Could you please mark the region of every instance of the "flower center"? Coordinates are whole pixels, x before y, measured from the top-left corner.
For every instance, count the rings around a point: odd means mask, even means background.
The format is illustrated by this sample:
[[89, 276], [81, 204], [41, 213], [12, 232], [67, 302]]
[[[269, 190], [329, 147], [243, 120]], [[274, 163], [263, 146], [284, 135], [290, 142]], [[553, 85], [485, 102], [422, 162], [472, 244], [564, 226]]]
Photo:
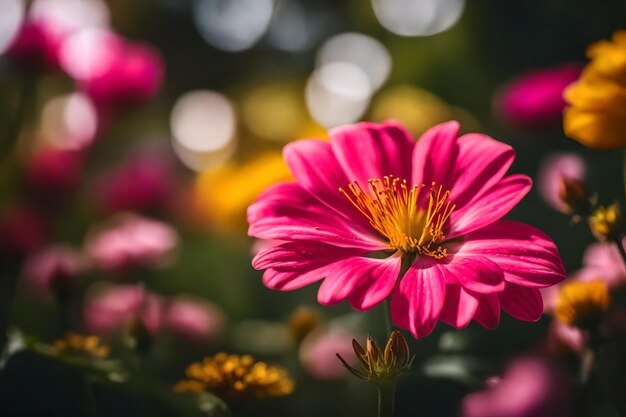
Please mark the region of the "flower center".
[[339, 188], [340, 192], [366, 217], [374, 228], [389, 240], [389, 248], [400, 250], [407, 253], [414, 253], [440, 259], [444, 258], [447, 254], [447, 250], [438, 244], [445, 240], [443, 228], [456, 206], [448, 199], [450, 191], [443, 191], [442, 186], [438, 186], [433, 182], [430, 188], [427, 208], [419, 207], [420, 193], [425, 187], [424, 183], [408, 188], [406, 180], [394, 177], [390, 175], [380, 179], [369, 179], [366, 191], [355, 181], [347, 185], [347, 190]]

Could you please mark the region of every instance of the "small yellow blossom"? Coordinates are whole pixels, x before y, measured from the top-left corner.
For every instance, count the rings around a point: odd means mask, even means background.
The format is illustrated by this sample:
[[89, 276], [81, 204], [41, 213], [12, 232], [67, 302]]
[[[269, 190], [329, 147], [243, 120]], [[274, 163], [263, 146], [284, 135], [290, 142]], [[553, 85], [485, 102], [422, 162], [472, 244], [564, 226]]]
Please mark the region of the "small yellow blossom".
[[562, 287], [558, 295], [555, 308], [555, 317], [564, 324], [581, 328], [586, 329], [592, 328], [598, 324], [610, 305], [610, 297], [608, 288], [605, 282], [600, 280], [585, 282], [579, 281], [566, 284]]
[[70, 332], [61, 339], [54, 341], [54, 348], [57, 354], [62, 355], [85, 356], [89, 356], [97, 358], [105, 358], [109, 356], [110, 350], [108, 346], [102, 344], [99, 337], [91, 335], [82, 335]]
[[409, 348], [405, 338], [399, 331], [394, 330], [389, 339], [383, 352], [375, 341], [370, 337], [368, 337], [365, 350], [356, 340], [353, 340], [353, 348], [361, 369], [356, 369], [349, 365], [341, 356], [337, 355], [346, 369], [359, 378], [381, 384], [393, 383], [402, 373], [409, 369], [412, 363], [413, 359], [410, 354]]
[[623, 222], [619, 205], [615, 203], [605, 207], [599, 206], [589, 218], [589, 227], [596, 238], [601, 241], [609, 241], [617, 239], [621, 233], [623, 228]]
[[213, 170], [202, 173], [197, 177], [194, 190], [195, 197], [201, 217], [209, 218], [214, 224], [230, 229], [245, 230], [246, 222], [246, 209], [264, 189], [278, 182], [292, 179], [290, 172], [280, 152], [270, 152], [259, 155], [247, 163], [242, 165], [228, 164]]
[[187, 379], [181, 381], [175, 385], [174, 390], [179, 393], [190, 392], [194, 393], [211, 392], [217, 395], [240, 399], [253, 398], [260, 399], [268, 397], [279, 397], [288, 395], [293, 392], [295, 384], [283, 368], [275, 366], [270, 366], [263, 362], [256, 362], [251, 355], [238, 355], [219, 353], [213, 357], [206, 357], [203, 361], [191, 364], [186, 370]]
[[583, 72], [579, 80], [566, 89], [564, 96], [568, 105], [564, 114], [564, 130], [567, 135], [589, 147], [609, 149], [626, 146], [626, 89], [626, 31], [618, 31], [613, 36], [612, 41], [600, 41], [590, 46], [586, 52], [591, 61]]

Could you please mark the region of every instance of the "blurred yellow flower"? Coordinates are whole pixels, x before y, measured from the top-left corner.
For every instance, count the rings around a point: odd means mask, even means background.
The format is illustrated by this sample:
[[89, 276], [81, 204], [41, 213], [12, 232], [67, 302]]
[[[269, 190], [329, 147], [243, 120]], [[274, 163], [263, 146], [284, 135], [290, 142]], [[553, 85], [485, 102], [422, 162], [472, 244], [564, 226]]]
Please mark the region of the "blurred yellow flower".
[[564, 96], [568, 105], [564, 114], [564, 130], [566, 135], [591, 148], [611, 149], [626, 146], [626, 31], [618, 31], [613, 36], [612, 41], [600, 41], [590, 46], [586, 52], [591, 61], [583, 72], [579, 80], [566, 89]]
[[561, 323], [585, 329], [590, 328], [598, 324], [603, 315], [608, 309], [610, 305], [610, 297], [608, 288], [606, 284], [603, 280], [597, 280], [585, 282], [581, 281], [572, 282], [563, 286], [559, 292], [556, 303], [555, 310], [555, 316]]
[[196, 180], [194, 194], [201, 216], [210, 219], [212, 223], [224, 228], [241, 230], [246, 228], [246, 209], [264, 189], [275, 183], [292, 179], [290, 172], [282, 157], [281, 153], [276, 151], [261, 154], [243, 165], [227, 164], [216, 169], [199, 174]]
[[54, 344], [54, 349], [57, 354], [62, 355], [87, 356], [98, 358], [105, 358], [109, 356], [110, 350], [108, 346], [101, 344], [99, 337], [91, 335], [89, 336], [82, 335], [69, 332], [63, 338], [55, 341]]
[[219, 353], [213, 357], [207, 357], [201, 362], [192, 363], [186, 370], [187, 379], [181, 381], [173, 387], [176, 392], [183, 393], [189, 392], [194, 393], [210, 392], [235, 399], [246, 399], [253, 398], [260, 399], [268, 397], [279, 397], [291, 394], [295, 386], [294, 382], [283, 368], [268, 365], [263, 362], [256, 362], [251, 355], [229, 355], [225, 353]]

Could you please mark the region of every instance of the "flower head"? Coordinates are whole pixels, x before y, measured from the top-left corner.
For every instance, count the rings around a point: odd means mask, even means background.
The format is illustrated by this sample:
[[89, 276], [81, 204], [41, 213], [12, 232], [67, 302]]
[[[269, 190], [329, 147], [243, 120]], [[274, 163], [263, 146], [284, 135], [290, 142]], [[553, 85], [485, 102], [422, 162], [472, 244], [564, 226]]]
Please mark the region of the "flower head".
[[105, 358], [109, 356], [110, 350], [108, 346], [102, 344], [99, 337], [91, 335], [87, 336], [69, 332], [63, 338], [55, 341], [54, 346], [55, 352], [60, 355], [85, 356], [99, 358]]
[[538, 174], [538, 184], [539, 190], [543, 198], [553, 207], [557, 210], [566, 214], [586, 217], [590, 215], [592, 210], [592, 206], [588, 192], [583, 182], [586, 171], [586, 166], [584, 160], [578, 155], [574, 153], [557, 153], [547, 156], [542, 162]]
[[497, 96], [494, 105], [497, 112], [502, 114], [508, 123], [514, 126], [522, 128], [539, 128], [556, 125], [560, 122], [565, 104], [563, 97], [563, 90], [578, 78], [582, 69], [580, 64], [565, 64], [557, 66], [538, 70], [522, 75], [506, 86]]
[[579, 80], [568, 88], [563, 95], [568, 105], [564, 114], [564, 128], [566, 135], [592, 148], [616, 148], [626, 146], [626, 139], [623, 133], [626, 127], [626, 31], [616, 31], [611, 41], [600, 41], [590, 46], [586, 52], [591, 61], [583, 72]]
[[224, 312], [216, 305], [203, 300], [190, 297], [181, 297], [183, 296], [169, 300], [163, 314], [163, 327], [169, 329], [174, 333], [193, 341], [203, 342], [214, 340], [219, 337], [224, 326], [225, 318]]
[[618, 239], [624, 224], [621, 213], [619, 204], [615, 203], [605, 207], [601, 206], [596, 209], [589, 218], [589, 225], [592, 232], [597, 239], [603, 242], [610, 241]]
[[351, 366], [338, 354], [337, 355], [345, 367], [354, 375], [362, 379], [379, 383], [386, 383], [395, 381], [401, 374], [410, 368], [413, 358], [410, 354], [408, 345], [406, 339], [398, 330], [392, 332], [383, 352], [375, 341], [368, 336], [365, 349], [353, 338], [353, 349], [361, 369], [356, 369]]
[[555, 316], [561, 323], [585, 329], [590, 328], [598, 324], [610, 305], [610, 297], [608, 287], [604, 281], [600, 280], [593, 281], [576, 281], [563, 285], [558, 295], [555, 307]]
[[30, 256], [26, 261], [23, 274], [32, 288], [42, 293], [58, 291], [77, 279], [86, 267], [84, 258], [80, 252], [74, 249], [60, 245], [49, 247]]
[[305, 337], [300, 345], [298, 355], [300, 362], [305, 370], [313, 377], [320, 380], [334, 380], [343, 378], [349, 374], [345, 367], [341, 366], [337, 360], [337, 354], [341, 357], [353, 356], [352, 342], [356, 334], [348, 329], [326, 328], [322, 328], [314, 331]]
[[187, 379], [180, 381], [174, 388], [176, 392], [192, 392], [197, 393], [210, 392], [227, 397], [238, 399], [248, 399], [253, 398], [260, 399], [268, 397], [281, 397], [291, 394], [294, 389], [294, 382], [283, 368], [275, 366], [270, 366], [263, 362], [256, 362], [252, 356], [248, 355], [241, 356], [223, 353], [219, 353], [213, 357], [207, 357], [201, 362], [191, 364], [186, 370]]
[[460, 329], [474, 319], [487, 328], [497, 327], [501, 307], [515, 318], [530, 321], [538, 320], [542, 312], [542, 303], [538, 288], [550, 286], [564, 279], [564, 267], [554, 243], [542, 232], [525, 224], [501, 220], [524, 196], [531, 187], [531, 180], [523, 175], [505, 175], [514, 158], [514, 152], [509, 146], [479, 134], [457, 136], [459, 125], [453, 121], [430, 129], [415, 143], [403, 127], [393, 121], [382, 124], [364, 123], [332, 129], [330, 141], [305, 140], [286, 145], [284, 156], [297, 182], [280, 183], [266, 190], [248, 210], [249, 234], [254, 237], [284, 242], [259, 252], [253, 260], [253, 267], [265, 270], [263, 281], [266, 286], [278, 290], [294, 290], [324, 279], [318, 291], [318, 302], [328, 306], [346, 300], [357, 310], [368, 310], [391, 296], [391, 318], [396, 325], [409, 330], [416, 338], [428, 335], [439, 319]]

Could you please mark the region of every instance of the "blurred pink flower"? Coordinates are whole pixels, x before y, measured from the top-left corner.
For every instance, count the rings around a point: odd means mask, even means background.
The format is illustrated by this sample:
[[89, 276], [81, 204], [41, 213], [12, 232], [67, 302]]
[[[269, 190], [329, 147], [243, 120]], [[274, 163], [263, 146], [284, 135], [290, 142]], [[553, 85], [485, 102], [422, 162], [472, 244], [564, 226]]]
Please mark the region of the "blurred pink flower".
[[544, 359], [532, 357], [524, 357], [516, 360], [507, 367], [501, 379], [485, 390], [467, 395], [462, 402], [462, 417], [567, 417], [573, 415], [574, 403], [574, 388], [567, 373], [557, 364]]
[[153, 98], [160, 88], [164, 74], [164, 62], [158, 51], [149, 45], [130, 42], [115, 34], [111, 34], [106, 39], [106, 45], [107, 58], [103, 68], [99, 68], [91, 75], [87, 74], [79, 81], [82, 88], [92, 99], [97, 107], [105, 113], [129, 106], [142, 104]]
[[[430, 334], [439, 320], [461, 329], [473, 319], [490, 330], [498, 326], [501, 308], [519, 320], [537, 321], [542, 313], [542, 300], [538, 289], [556, 284], [566, 276], [556, 245], [543, 233], [527, 224], [501, 220], [531, 189], [531, 180], [525, 175], [506, 175], [515, 157], [512, 147], [481, 134], [458, 135], [459, 123], [449, 122], [430, 129], [416, 143], [400, 124], [388, 122], [384, 124], [363, 123], [336, 128], [330, 132], [331, 141], [313, 140], [298, 141], [285, 146], [284, 156], [297, 182], [284, 182], [268, 188], [248, 210], [249, 235], [261, 239], [281, 240], [287, 242], [259, 252], [252, 262], [255, 269], [264, 269], [263, 282], [269, 288], [286, 291], [301, 288], [323, 279], [318, 292], [318, 303], [331, 305], [347, 300], [356, 310], [368, 310], [391, 296], [391, 318], [398, 327], [408, 329], [416, 339]], [[411, 265], [403, 275], [399, 276], [403, 259]], [[382, 256], [367, 256], [374, 252]]]
[[28, 257], [25, 263], [23, 271], [23, 275], [30, 287], [37, 292], [41, 294], [46, 294], [55, 290], [59, 285], [64, 286], [70, 284], [77, 279], [86, 267], [85, 260], [81, 252], [73, 248], [62, 245], [54, 245], [46, 248]]
[[22, 68], [30, 70], [40, 70], [57, 68], [59, 63], [59, 55], [62, 39], [57, 32], [53, 30], [49, 23], [43, 19], [26, 21], [21, 27], [12, 44], [7, 51], [7, 55], [11, 58]]
[[138, 211], [162, 208], [172, 202], [176, 189], [174, 166], [171, 160], [164, 155], [153, 153], [142, 153], [134, 156], [113, 171], [104, 175], [96, 186], [94, 196], [102, 209], [108, 212], [114, 212], [127, 210]]
[[587, 334], [579, 329], [562, 323], [555, 319], [551, 323], [548, 329], [547, 347], [548, 351], [556, 354], [560, 354], [564, 352], [569, 352], [578, 354], [582, 353], [587, 341]]
[[164, 313], [163, 322], [163, 326], [179, 336], [195, 341], [204, 342], [214, 340], [218, 338], [222, 332], [224, 324], [225, 318], [223, 311], [216, 305], [204, 300], [188, 297], [181, 296], [168, 301]]
[[583, 182], [586, 175], [586, 165], [584, 159], [577, 154], [568, 152], [556, 153], [549, 155], [543, 159], [538, 171], [538, 188], [541, 195], [548, 204], [557, 210], [561, 211], [565, 209], [560, 197], [563, 179], [577, 180]]
[[96, 228], [89, 233], [85, 244], [86, 252], [97, 267], [109, 271], [121, 271], [129, 268], [141, 266], [146, 267], [157, 267], [165, 265], [172, 258], [179, 242], [179, 238], [175, 229], [162, 222], [134, 215], [121, 215], [104, 227]]
[[342, 378], [349, 374], [339, 361], [336, 355], [338, 354], [345, 358], [353, 358], [354, 352], [351, 341], [358, 337], [343, 330], [331, 329], [322, 329], [310, 333], [302, 342], [299, 349], [299, 358], [302, 365], [307, 372], [315, 378], [322, 380], [330, 380]]
[[47, 233], [47, 226], [43, 217], [36, 211], [29, 207], [20, 205], [16, 205], [5, 208], [0, 216], [0, 254], [4, 257], [14, 260], [13, 257], [20, 257], [29, 253], [39, 248], [44, 244]]
[[103, 288], [92, 289], [92, 294], [88, 295], [84, 308], [84, 319], [88, 330], [93, 333], [107, 335], [122, 331], [136, 320], [140, 321], [146, 330], [151, 334], [155, 334], [161, 329], [162, 302], [159, 297], [146, 292], [142, 286], [136, 285], [119, 285]]
[[530, 72], [520, 76], [504, 87], [495, 97], [494, 106], [497, 113], [501, 114], [508, 123], [519, 128], [541, 128], [553, 125], [559, 125], [565, 105], [562, 92], [568, 85], [577, 80], [584, 66], [574, 63], [570, 63]]
[[28, 185], [33, 188], [36, 192], [44, 195], [57, 197], [59, 193], [66, 193], [76, 188], [80, 181], [83, 168], [83, 154], [77, 151], [56, 149], [52, 148], [43, 148], [36, 151], [27, 162], [25, 168], [25, 174]]

